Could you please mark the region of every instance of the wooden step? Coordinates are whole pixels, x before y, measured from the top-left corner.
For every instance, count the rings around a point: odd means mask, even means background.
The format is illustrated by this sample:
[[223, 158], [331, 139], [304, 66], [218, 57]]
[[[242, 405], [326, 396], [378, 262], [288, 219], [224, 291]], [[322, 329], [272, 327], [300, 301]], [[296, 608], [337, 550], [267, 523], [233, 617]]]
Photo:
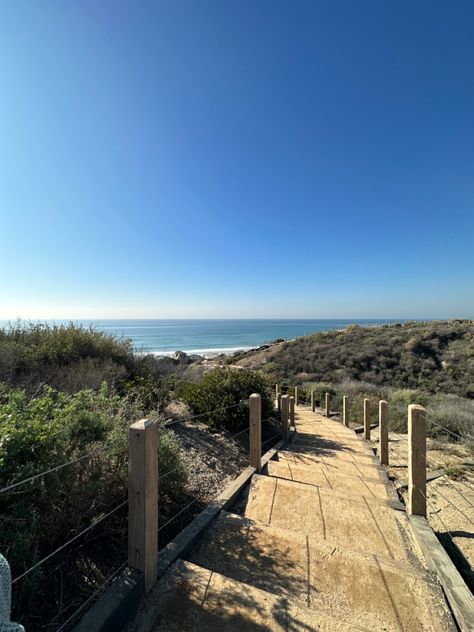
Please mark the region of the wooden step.
[[398, 496], [393, 485], [375, 481], [359, 474], [352, 475], [336, 474], [329, 468], [316, 467], [314, 463], [310, 465], [296, 465], [288, 461], [279, 461], [273, 460], [268, 462], [266, 472], [270, 476], [281, 478], [318, 486], [349, 496], [365, 496], [369, 498], [376, 498], [398, 502]]
[[345, 547], [375, 554], [383, 554], [394, 560], [410, 561], [406, 542], [411, 534], [406, 515], [383, 504], [378, 500], [370, 500], [364, 497], [346, 497], [318, 487], [268, 476], [254, 475], [252, 479], [245, 511], [245, 516], [262, 523], [313, 536], [320, 540], [326, 540]]
[[290, 444], [285, 449], [278, 452], [277, 461], [287, 461], [299, 465], [309, 465], [318, 464], [326, 470], [330, 470], [336, 473], [354, 476], [358, 475], [366, 477], [368, 479], [377, 480], [381, 482], [387, 482], [387, 477], [386, 473], [381, 466], [373, 462], [361, 461], [354, 458], [350, 459], [344, 457], [340, 458], [312, 451], [301, 450], [301, 446], [297, 446]]
[[308, 632], [312, 631], [333, 632], [369, 631], [374, 628], [364, 628], [355, 624], [346, 623], [341, 619], [319, 613], [299, 603], [294, 604], [287, 599], [224, 576], [219, 573], [179, 559], [156, 585], [148, 599], [148, 608], [144, 610], [127, 632]]
[[326, 458], [327, 460], [336, 461], [340, 460], [354, 462], [366, 467], [373, 465], [377, 466], [379, 464], [374, 454], [369, 452], [358, 452], [342, 445], [329, 442], [320, 443], [314, 445], [295, 442], [291, 442], [286, 449], [308, 456], [312, 456], [318, 458]]
[[191, 561], [201, 566], [279, 596], [293, 603], [298, 602], [328, 616], [336, 612], [343, 621], [349, 621], [363, 627], [386, 631], [417, 630], [444, 632], [454, 630], [441, 589], [424, 569], [397, 562], [385, 556], [369, 555], [336, 546], [309, 536], [272, 527], [267, 527], [248, 519], [223, 512], [190, 554]]

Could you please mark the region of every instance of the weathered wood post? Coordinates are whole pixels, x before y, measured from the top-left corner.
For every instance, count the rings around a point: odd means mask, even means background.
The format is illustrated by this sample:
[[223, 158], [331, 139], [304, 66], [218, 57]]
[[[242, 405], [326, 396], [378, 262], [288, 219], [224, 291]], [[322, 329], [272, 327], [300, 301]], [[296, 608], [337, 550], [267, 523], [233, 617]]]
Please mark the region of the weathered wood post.
[[370, 440], [370, 401], [368, 398], [364, 398], [363, 409], [364, 436], [365, 440]]
[[249, 421], [250, 427], [249, 431], [250, 439], [250, 466], [255, 467], [259, 474], [261, 470], [261, 451], [262, 447], [261, 436], [261, 396], [258, 394], [252, 394], [249, 399]]
[[329, 418], [330, 417], [331, 397], [330, 393], [326, 393], [325, 396], [325, 416]]
[[289, 395], [286, 394], [281, 397], [281, 433], [284, 440], [288, 439], [289, 408]]
[[408, 509], [410, 514], [426, 516], [427, 503], [426, 498], [426, 409], [419, 405], [408, 405]]
[[294, 394], [295, 406], [298, 406], [298, 388], [296, 385], [294, 388]]
[[279, 392], [277, 398], [277, 408], [279, 413], [281, 414], [281, 396], [282, 398], [281, 392]]
[[294, 397], [290, 397], [289, 402], [289, 426], [295, 428], [295, 401]]
[[311, 408], [312, 412], [315, 412], [315, 395], [314, 390], [311, 390], [310, 394], [311, 400]]
[[349, 425], [349, 413], [348, 398], [347, 396], [343, 396], [343, 402], [342, 400], [343, 406], [343, 423], [347, 428]]
[[275, 398], [277, 401], [278, 397], [278, 396], [280, 392], [280, 388], [279, 384], [276, 384], [275, 389]]
[[389, 463], [388, 438], [389, 436], [388, 417], [388, 402], [384, 400], [379, 400], [379, 455], [380, 461], [382, 465], [388, 465]]
[[128, 562], [130, 566], [143, 572], [145, 592], [148, 592], [157, 580], [158, 540], [158, 422], [144, 419], [132, 424], [129, 429], [128, 482], [128, 505], [129, 509], [128, 528]]

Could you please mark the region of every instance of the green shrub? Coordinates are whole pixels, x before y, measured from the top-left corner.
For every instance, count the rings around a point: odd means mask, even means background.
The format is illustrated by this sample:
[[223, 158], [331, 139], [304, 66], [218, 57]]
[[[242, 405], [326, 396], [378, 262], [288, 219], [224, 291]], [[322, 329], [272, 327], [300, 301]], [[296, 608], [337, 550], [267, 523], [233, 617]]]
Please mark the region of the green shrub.
[[68, 392], [76, 392], [85, 388], [98, 389], [104, 380], [113, 385], [118, 385], [133, 372], [135, 363], [131, 341], [121, 340], [103, 332], [71, 323], [66, 325], [35, 324], [18, 322], [0, 330], [0, 380], [12, 387], [22, 387], [34, 394], [40, 384], [47, 384]]
[[270, 416], [273, 409], [271, 388], [267, 379], [260, 373], [247, 370], [238, 370], [227, 368], [218, 368], [204, 374], [199, 384], [186, 383], [183, 387], [181, 393], [182, 398], [190, 407], [195, 414], [206, 414], [202, 419], [212, 427], [219, 427], [234, 431], [248, 422], [248, 405], [247, 400], [252, 393], [259, 393], [262, 397], [262, 419]]
[[[0, 388], [0, 489], [85, 455], [92, 455], [0, 495], [0, 545], [12, 568], [13, 576], [17, 576], [36, 562], [115, 507], [127, 498], [128, 471], [127, 464], [128, 431], [130, 423], [144, 415], [135, 400], [112, 395], [104, 383], [98, 392], [87, 390], [72, 395], [45, 388], [38, 397], [31, 399], [25, 391]], [[184, 493], [187, 476], [186, 464], [177, 438], [171, 430], [160, 433], [159, 456], [161, 477], [172, 470], [172, 474], [163, 478], [159, 488], [162, 498], [171, 502], [178, 500]], [[27, 611], [32, 602], [36, 603], [41, 595], [46, 595], [48, 565], [40, 567], [21, 581], [16, 592], [17, 611]], [[97, 538], [110, 524], [109, 520], [94, 529], [93, 534]], [[121, 517], [121, 538], [126, 534], [126, 511]], [[56, 565], [62, 561], [60, 555], [53, 560]], [[81, 558], [87, 557], [87, 549], [82, 549]]]

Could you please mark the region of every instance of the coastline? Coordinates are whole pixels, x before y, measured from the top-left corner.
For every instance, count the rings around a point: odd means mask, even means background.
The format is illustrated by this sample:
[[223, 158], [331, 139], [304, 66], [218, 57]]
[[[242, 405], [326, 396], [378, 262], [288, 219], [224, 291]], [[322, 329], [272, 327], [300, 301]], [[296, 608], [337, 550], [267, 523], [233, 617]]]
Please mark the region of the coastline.
[[249, 351], [260, 348], [262, 346], [274, 344], [272, 343], [264, 343], [264, 345], [233, 347], [229, 347], [201, 349], [177, 349], [173, 351], [144, 351], [140, 354], [147, 355], [152, 355], [156, 357], [174, 357], [181, 353], [183, 353], [190, 357], [197, 356], [207, 359], [211, 359], [222, 355], [231, 356], [237, 353]]

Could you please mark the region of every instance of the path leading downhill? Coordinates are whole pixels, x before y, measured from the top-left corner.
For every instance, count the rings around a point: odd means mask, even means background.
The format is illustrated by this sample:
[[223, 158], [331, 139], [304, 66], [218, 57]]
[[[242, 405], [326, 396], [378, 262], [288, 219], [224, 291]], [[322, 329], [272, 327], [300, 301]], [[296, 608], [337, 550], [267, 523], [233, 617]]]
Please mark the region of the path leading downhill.
[[302, 408], [297, 408], [295, 433], [292, 441], [280, 450], [261, 475], [253, 476], [243, 516], [223, 511], [201, 538], [186, 560], [178, 560], [158, 583], [152, 593], [153, 611], [160, 613], [156, 621], [149, 621], [146, 608], [131, 629], [158, 632], [270, 632], [289, 632], [366, 630], [447, 632], [456, 630], [437, 580], [426, 569], [423, 558], [414, 541], [408, 519], [383, 469], [379, 465], [368, 443], [338, 422]]

